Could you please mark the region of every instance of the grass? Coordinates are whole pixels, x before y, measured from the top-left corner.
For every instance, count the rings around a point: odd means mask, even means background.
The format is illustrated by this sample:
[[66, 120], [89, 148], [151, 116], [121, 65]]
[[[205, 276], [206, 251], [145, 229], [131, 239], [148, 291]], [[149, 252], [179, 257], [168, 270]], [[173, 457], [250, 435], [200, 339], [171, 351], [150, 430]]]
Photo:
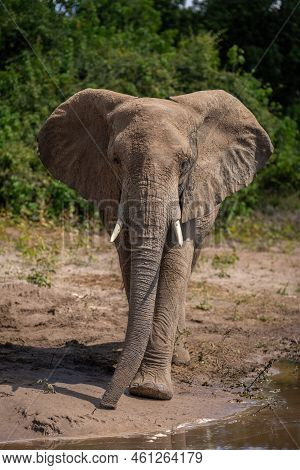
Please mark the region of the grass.
[[222, 236], [234, 242], [238, 242], [248, 246], [251, 249], [258, 251], [267, 251], [275, 245], [282, 244], [282, 250], [289, 254], [295, 249], [295, 242], [300, 241], [300, 220], [299, 211], [287, 213], [283, 211], [278, 211], [269, 215], [258, 212], [246, 217], [239, 216], [235, 218], [227, 225], [226, 229], [219, 228], [216, 232], [216, 242], [222, 240]]
[[18, 251], [25, 257], [30, 260], [35, 260], [40, 258], [44, 256], [47, 251], [47, 248], [45, 244], [45, 240], [40, 236], [36, 234], [31, 233], [27, 230], [20, 234], [15, 242], [15, 246]]
[[[70, 217], [56, 221], [46, 220], [39, 222], [33, 222], [26, 218], [14, 217], [10, 213], [0, 212], [0, 230], [1, 254], [5, 253], [4, 247], [12, 246], [28, 261], [32, 264], [34, 269], [38, 272], [48, 271], [55, 268], [57, 261], [67, 252], [69, 257], [73, 256], [74, 262], [79, 265], [85, 261], [78, 260], [78, 249], [90, 258], [97, 251], [114, 247], [103, 244], [99, 235], [103, 228], [98, 218], [87, 220], [82, 223], [78, 223], [78, 219]], [[270, 215], [256, 213], [247, 217], [236, 217], [229, 222], [225, 230], [219, 227], [215, 231], [215, 240], [221, 239], [232, 246], [236, 242], [255, 250], [268, 250], [275, 245], [280, 245], [282, 253], [292, 254], [297, 241], [300, 241], [299, 216], [297, 212], [291, 213], [275, 212]], [[235, 249], [218, 254], [215, 254], [212, 260], [212, 265], [218, 277], [223, 278], [231, 277], [227, 272], [229, 267], [234, 265], [239, 259]], [[279, 294], [286, 295], [284, 287]]]
[[223, 269], [229, 267], [230, 265], [234, 265], [239, 258], [235, 251], [230, 252], [232, 253], [215, 254], [212, 260], [212, 264], [213, 268], [218, 269]]
[[44, 378], [46, 379], [39, 379], [37, 382], [37, 384], [42, 385], [42, 389], [44, 393], [49, 394], [47, 393], [52, 393], [52, 394], [56, 393], [55, 388], [56, 387], [52, 384], [48, 383], [48, 379]]
[[216, 275], [220, 278], [230, 278], [230, 274], [228, 274], [226, 270], [231, 266], [234, 265], [239, 258], [235, 250], [234, 249], [231, 253], [227, 253], [217, 254], [214, 255], [212, 261], [212, 267], [217, 270], [219, 270], [219, 271]]
[[213, 306], [206, 301], [204, 301], [202, 302], [201, 303], [196, 305], [195, 308], [199, 310], [208, 311], [212, 310]]
[[250, 399], [255, 397], [256, 399], [265, 397], [261, 395], [262, 390], [260, 386], [261, 383], [267, 379], [267, 375], [274, 361], [274, 359], [270, 359], [263, 369], [258, 372], [254, 379], [249, 385], [243, 384], [244, 388], [244, 390], [239, 394], [241, 397], [250, 398]]
[[277, 293], [281, 295], [288, 295], [287, 289], [288, 287], [289, 282], [288, 284], [287, 282], [284, 286], [278, 289]]
[[217, 276], [220, 278], [230, 278], [230, 274], [228, 274], [224, 269], [222, 270], [221, 271], [217, 273]]
[[34, 284], [40, 287], [46, 287], [50, 288], [51, 286], [51, 282], [47, 274], [48, 273], [46, 273], [39, 271], [34, 271], [26, 277], [27, 282]]
[[103, 248], [99, 242], [99, 225], [95, 223], [76, 225], [74, 221], [70, 219], [60, 224], [55, 224], [51, 221], [45, 221], [38, 223], [19, 217], [15, 218], [6, 213], [0, 213], [0, 231], [1, 255], [11, 249], [16, 250], [25, 259], [27, 266], [31, 267], [31, 272], [25, 278], [25, 280], [40, 287], [51, 287], [51, 274], [55, 271], [57, 264], [63, 260], [70, 262], [71, 258], [80, 266], [83, 262], [77, 253], [85, 255], [87, 265], [93, 258], [93, 254]]

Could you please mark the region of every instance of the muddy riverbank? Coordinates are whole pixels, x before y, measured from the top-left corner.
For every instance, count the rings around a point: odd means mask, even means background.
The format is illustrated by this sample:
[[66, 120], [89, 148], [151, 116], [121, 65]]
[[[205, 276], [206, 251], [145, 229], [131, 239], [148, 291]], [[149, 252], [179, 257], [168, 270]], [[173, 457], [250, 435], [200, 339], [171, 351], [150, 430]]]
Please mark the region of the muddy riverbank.
[[[221, 418], [243, 410], [249, 402], [249, 396], [243, 396], [244, 384], [249, 384], [270, 359], [286, 358], [299, 361], [299, 274], [300, 246], [295, 243], [289, 250], [280, 245], [259, 251], [244, 245], [226, 245], [205, 248], [190, 282], [188, 294], [186, 343], [191, 355], [190, 366], [173, 366], [172, 371], [176, 394], [171, 401], [161, 402], [132, 397], [128, 394], [123, 396], [116, 411], [95, 410], [97, 402], [112, 374], [121, 349], [126, 327], [127, 307], [116, 254], [103, 234], [92, 247], [83, 245], [56, 250], [53, 266], [46, 246], [48, 265], [39, 261], [40, 252], [31, 254], [27, 241], [20, 245], [11, 242], [20, 238], [19, 230], [11, 230], [8, 237], [2, 240], [0, 256], [1, 267], [0, 278], [0, 441], [49, 438], [81, 438], [113, 436], [136, 433], [172, 430], [185, 423]], [[60, 235], [46, 231], [36, 237], [43, 237], [44, 245]]]

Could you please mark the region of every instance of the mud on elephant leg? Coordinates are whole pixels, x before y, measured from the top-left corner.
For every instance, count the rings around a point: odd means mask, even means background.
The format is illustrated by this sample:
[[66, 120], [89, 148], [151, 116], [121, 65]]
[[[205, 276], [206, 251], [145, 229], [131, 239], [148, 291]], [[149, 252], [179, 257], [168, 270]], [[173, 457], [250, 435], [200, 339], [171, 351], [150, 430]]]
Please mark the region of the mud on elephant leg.
[[190, 355], [185, 343], [186, 343], [186, 337], [187, 335], [185, 321], [185, 307], [184, 304], [179, 314], [179, 319], [176, 334], [173, 353], [172, 359], [172, 363], [176, 365], [188, 365], [190, 362]]
[[[175, 340], [173, 355], [172, 359], [172, 363], [176, 365], [188, 365], [190, 362], [190, 355], [188, 350], [186, 346], [186, 342], [187, 334], [185, 316], [185, 302], [186, 292], [182, 297], [182, 305], [179, 313], [179, 317], [177, 330]], [[192, 271], [195, 266], [200, 254], [201, 248], [199, 247], [193, 250], [193, 256], [191, 270]], [[187, 288], [188, 281], [190, 276], [188, 274], [185, 288]]]
[[186, 281], [182, 295], [179, 301], [179, 315], [174, 344], [173, 352], [172, 361], [175, 365], [185, 365], [189, 364], [190, 360], [190, 356], [187, 348], [186, 347], [186, 339], [187, 335], [185, 317], [185, 308], [186, 292], [188, 281], [190, 276], [190, 272], [187, 276]]
[[184, 304], [187, 283], [190, 275], [193, 252], [193, 242], [187, 240], [182, 248], [176, 247], [169, 247], [165, 248], [161, 266], [152, 331], [144, 358], [138, 372], [130, 385], [130, 392], [135, 395], [159, 399], [171, 399], [173, 395], [173, 389], [171, 377], [171, 365], [173, 354], [176, 335], [180, 313]]

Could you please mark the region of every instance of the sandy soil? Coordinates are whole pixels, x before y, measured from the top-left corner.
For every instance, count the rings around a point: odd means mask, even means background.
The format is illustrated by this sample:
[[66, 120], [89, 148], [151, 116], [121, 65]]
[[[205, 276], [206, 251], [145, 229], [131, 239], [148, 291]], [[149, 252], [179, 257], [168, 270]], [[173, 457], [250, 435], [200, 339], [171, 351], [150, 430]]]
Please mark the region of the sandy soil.
[[0, 407], [0, 442], [30, 439], [105, 436], [172, 430], [185, 423], [220, 418], [244, 409], [250, 402], [240, 396], [244, 383], [249, 384], [270, 359], [283, 358], [299, 359], [299, 275], [300, 245], [288, 250], [276, 245], [266, 251], [253, 251], [242, 245], [234, 246], [238, 259], [231, 264], [223, 263], [225, 255], [233, 255], [232, 246], [206, 247], [191, 278], [187, 301], [187, 345], [191, 355], [191, 364], [187, 366], [173, 366], [172, 370], [175, 387], [175, 396], [171, 401], [163, 402], [123, 395], [116, 411], [94, 409], [112, 374], [122, 346], [127, 320], [127, 306], [116, 254], [103, 235], [98, 238], [92, 249], [88, 246], [60, 250], [56, 258], [51, 287], [39, 287], [25, 280], [39, 260], [24, 256], [24, 251], [17, 250], [11, 240], [18, 240], [20, 232], [12, 231], [3, 243], [0, 253]]

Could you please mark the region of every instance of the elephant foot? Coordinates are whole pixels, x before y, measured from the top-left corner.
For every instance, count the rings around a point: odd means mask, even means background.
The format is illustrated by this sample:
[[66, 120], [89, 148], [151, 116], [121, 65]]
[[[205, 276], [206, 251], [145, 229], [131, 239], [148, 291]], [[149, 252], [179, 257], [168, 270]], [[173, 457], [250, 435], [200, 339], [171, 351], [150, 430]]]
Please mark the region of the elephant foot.
[[173, 388], [171, 378], [167, 378], [166, 376], [161, 374], [153, 376], [152, 374], [139, 371], [131, 383], [129, 390], [132, 395], [162, 400], [170, 400], [173, 396]]
[[175, 348], [172, 359], [172, 363], [176, 365], [189, 365], [190, 363], [190, 355], [188, 350], [182, 345], [179, 345]]

